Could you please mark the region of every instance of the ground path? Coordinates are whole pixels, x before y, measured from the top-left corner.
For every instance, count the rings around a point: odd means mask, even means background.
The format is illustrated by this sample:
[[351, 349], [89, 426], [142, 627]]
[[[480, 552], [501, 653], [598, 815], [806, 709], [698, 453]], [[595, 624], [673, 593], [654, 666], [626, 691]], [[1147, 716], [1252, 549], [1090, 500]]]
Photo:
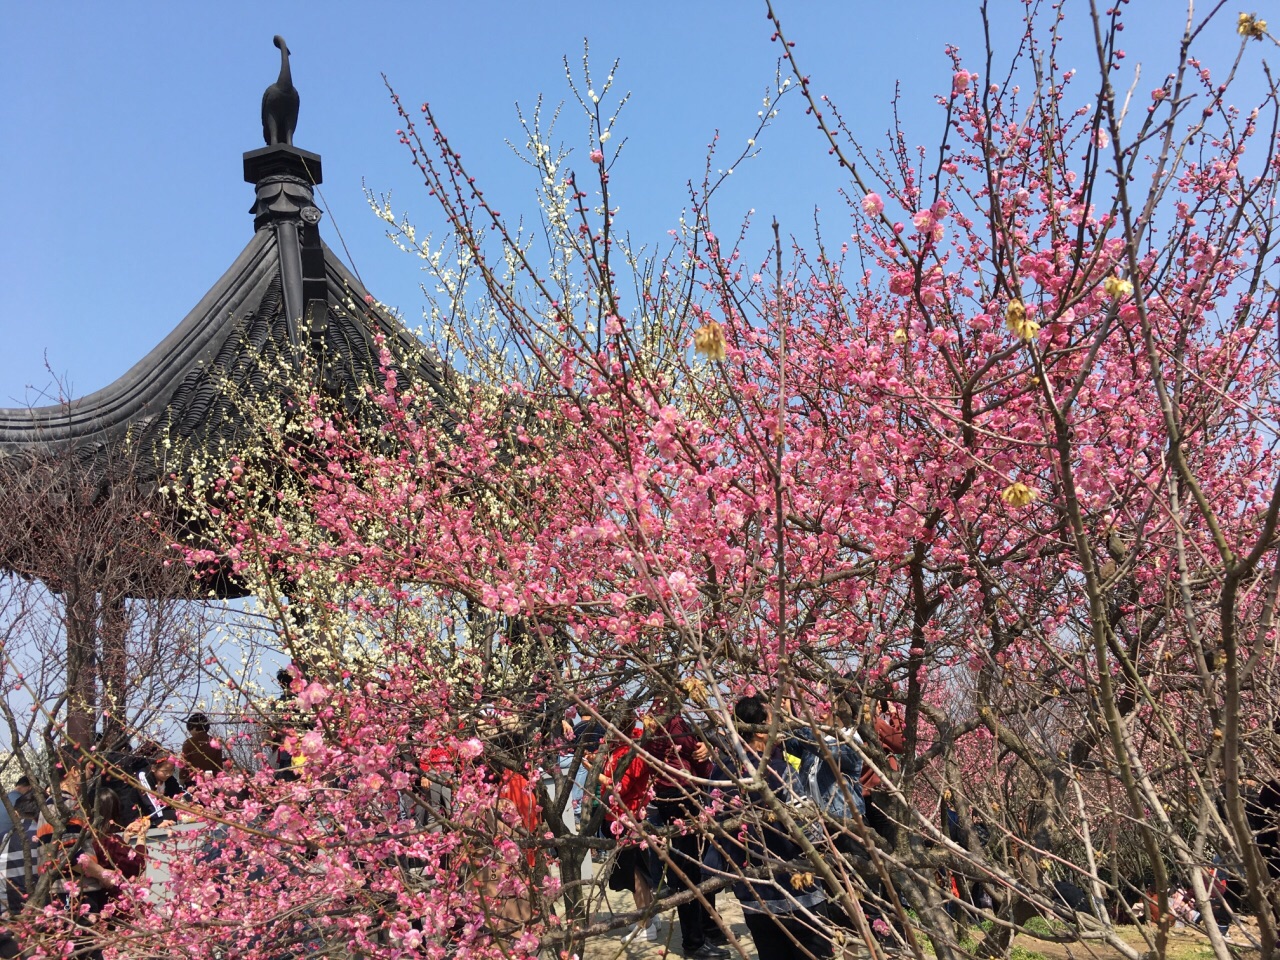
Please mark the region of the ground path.
[[[652, 943], [640, 938], [627, 947], [622, 942], [623, 928], [606, 936], [594, 938], [587, 946], [583, 960], [659, 960], [681, 956], [679, 928], [673, 910], [659, 919], [660, 942]], [[1048, 943], [1023, 935], [1014, 940], [1014, 960], [1040, 960], [1036, 954], [1048, 960], [1121, 960], [1121, 953], [1102, 945]], [[1207, 936], [1195, 930], [1185, 929], [1172, 932], [1166, 960], [1212, 960], [1213, 954]], [[757, 955], [742, 917], [742, 912], [735, 897], [726, 892], [717, 897], [716, 906], [741, 944], [748, 960], [770, 960]], [[609, 893], [607, 900], [595, 913], [595, 921], [607, 920], [611, 913], [622, 914], [635, 909], [629, 893]], [[1121, 934], [1125, 941], [1141, 951], [1147, 949], [1140, 931], [1134, 927], [1120, 927]], [[1257, 951], [1237, 946], [1233, 950], [1241, 957], [1257, 956]], [[866, 949], [850, 948], [846, 957], [867, 958]], [[1245, 938], [1237, 931], [1232, 939], [1237, 944], [1245, 944]]]

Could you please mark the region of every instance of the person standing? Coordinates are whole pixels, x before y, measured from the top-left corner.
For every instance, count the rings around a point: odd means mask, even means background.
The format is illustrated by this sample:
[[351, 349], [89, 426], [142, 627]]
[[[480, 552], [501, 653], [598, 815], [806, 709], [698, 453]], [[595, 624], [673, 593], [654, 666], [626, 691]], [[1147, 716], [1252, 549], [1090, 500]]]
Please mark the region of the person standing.
[[[488, 814], [487, 830], [494, 839], [501, 837], [524, 848], [518, 857], [492, 858], [480, 873], [479, 878], [486, 915], [492, 921], [491, 932], [501, 940], [514, 938], [534, 917], [533, 886], [544, 870], [535, 840], [543, 830], [543, 818], [534, 783], [524, 772], [490, 762], [489, 770], [496, 789], [494, 806]], [[508, 732], [505, 737], [509, 750], [515, 737]]]
[[210, 773], [217, 773], [223, 770], [226, 758], [220, 745], [215, 745], [210, 734], [210, 724], [207, 715], [201, 712], [195, 712], [188, 717], [186, 724], [188, 735], [182, 746], [181, 752], [182, 762], [182, 785], [189, 787], [193, 785], [199, 772]]
[[295, 781], [298, 777], [298, 768], [305, 764], [305, 758], [294, 755], [285, 747], [303, 719], [303, 710], [298, 701], [297, 693], [305, 687], [305, 682], [298, 667], [292, 664], [277, 671], [277, 680], [281, 692], [272, 704], [265, 733], [264, 744], [274, 755], [273, 762], [277, 779], [283, 781]]
[[[605, 799], [606, 809], [603, 830], [605, 838], [618, 838], [615, 865], [608, 882], [610, 890], [631, 891], [637, 910], [646, 911], [653, 905], [652, 881], [647, 854], [639, 849], [634, 838], [623, 835], [629, 831], [629, 825], [643, 820], [651, 793], [652, 770], [638, 750], [634, 740], [637, 735], [634, 711], [630, 711], [616, 724], [629, 738], [622, 741], [614, 740], [609, 743], [609, 753], [599, 777], [601, 796]], [[638, 924], [622, 939], [628, 944], [642, 934], [650, 941], [657, 941], [659, 933], [655, 920], [651, 918]]]
[[[680, 704], [671, 697], [661, 696], [654, 701], [650, 731], [642, 742], [643, 748], [654, 757], [654, 802], [650, 823], [657, 828], [672, 826], [678, 821], [696, 822], [700, 812], [697, 786], [689, 781], [691, 777], [707, 779], [712, 771], [710, 752], [681, 714]], [[707, 935], [713, 925], [710, 915], [697, 897], [677, 906], [684, 956], [701, 960], [723, 960], [729, 956], [728, 951], [710, 942]], [[682, 883], [691, 887], [702, 882], [702, 835], [694, 830], [685, 830], [669, 838], [671, 865], [683, 875]], [[653, 876], [661, 876], [661, 870], [654, 870]]]
[[[887, 849], [891, 851], [896, 847], [898, 834], [898, 823], [894, 815], [893, 798], [882, 789], [883, 782], [877, 773], [867, 765], [862, 772], [860, 781], [866, 810], [866, 823], [885, 840]], [[896, 757], [905, 753], [905, 721], [893, 703], [881, 697], [868, 717], [864, 717], [886, 757], [886, 764], [890, 772], [895, 772], [900, 768]]]
[[19, 822], [6, 836], [4, 872], [8, 909], [11, 916], [16, 915], [24, 904], [29, 890], [28, 878], [34, 879], [37, 871], [34, 856], [36, 849], [36, 832], [40, 811], [37, 796], [29, 791], [19, 796], [13, 805]]
[[[802, 848], [778, 821], [763, 790], [744, 792], [744, 830], [741, 841], [729, 841], [728, 851], [740, 868], [749, 868], [752, 876], [743, 875], [734, 886], [759, 957], [771, 960], [826, 960], [834, 955], [825, 893], [811, 871], [798, 871], [787, 865], [805, 858]], [[762, 767], [764, 781], [776, 799], [790, 806], [808, 795], [796, 769], [788, 762], [777, 739], [770, 749], [768, 728], [772, 723], [772, 712], [767, 701], [758, 694], [741, 698], [734, 707], [734, 719], [745, 728], [741, 735], [747, 754], [724, 779], [739, 779]]]
[[8, 804], [0, 805], [0, 835], [7, 834], [13, 829], [14, 823], [11, 812], [16, 808], [18, 800], [29, 793], [31, 789], [30, 780], [26, 775], [22, 775], [17, 780], [14, 788], [7, 793]]

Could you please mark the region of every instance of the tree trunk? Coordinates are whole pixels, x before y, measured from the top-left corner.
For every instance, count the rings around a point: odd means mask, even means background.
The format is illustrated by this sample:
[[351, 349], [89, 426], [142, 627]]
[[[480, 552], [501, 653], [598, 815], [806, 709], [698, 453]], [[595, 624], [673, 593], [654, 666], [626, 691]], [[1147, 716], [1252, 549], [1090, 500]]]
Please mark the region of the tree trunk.
[[125, 726], [126, 708], [127, 674], [126, 638], [128, 630], [126, 603], [122, 593], [104, 594], [100, 615], [103, 730], [103, 742], [107, 749], [118, 749], [120, 743], [128, 736]]
[[96, 612], [96, 593], [75, 583], [66, 588], [67, 680], [67, 709], [66, 738], [74, 745], [86, 749], [94, 744], [97, 697]]

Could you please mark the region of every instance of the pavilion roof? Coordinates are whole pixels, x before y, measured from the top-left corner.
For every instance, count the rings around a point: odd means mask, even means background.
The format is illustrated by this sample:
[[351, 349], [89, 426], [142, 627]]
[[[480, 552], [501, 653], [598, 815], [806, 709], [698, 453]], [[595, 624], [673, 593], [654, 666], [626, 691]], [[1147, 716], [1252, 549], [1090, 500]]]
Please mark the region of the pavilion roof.
[[[426, 384], [446, 409], [450, 371], [393, 317], [381, 310], [360, 282], [321, 239], [313, 188], [321, 182], [321, 157], [292, 145], [292, 123], [296, 123], [296, 90], [290, 127], [278, 140], [244, 155], [244, 177], [255, 189], [253, 236], [226, 271], [172, 332], [116, 381], [91, 394], [54, 405], [26, 408], [0, 408], [0, 486], [12, 484], [39, 464], [56, 461], [76, 475], [76, 488], [106, 491], [122, 483], [148, 497], [184, 466], [181, 458], [234, 451], [245, 426], [243, 400], [279, 388], [268, 371], [305, 353], [318, 364], [326, 392], [359, 397], [379, 375], [376, 342], [383, 338], [398, 366], [413, 366], [414, 382]], [[0, 567], [40, 576], [37, 562], [0, 549]], [[223, 585], [218, 592], [234, 594], [234, 585]], [[277, 135], [278, 118], [274, 118], [270, 135]], [[264, 132], [269, 107], [264, 96]]]

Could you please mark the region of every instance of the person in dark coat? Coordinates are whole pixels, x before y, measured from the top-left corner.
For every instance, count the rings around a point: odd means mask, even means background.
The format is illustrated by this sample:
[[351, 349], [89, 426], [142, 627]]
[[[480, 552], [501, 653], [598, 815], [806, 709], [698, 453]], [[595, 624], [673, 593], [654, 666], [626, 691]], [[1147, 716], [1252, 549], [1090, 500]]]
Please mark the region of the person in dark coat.
[[39, 799], [33, 791], [20, 796], [14, 804], [19, 823], [6, 835], [4, 872], [8, 909], [11, 916], [18, 913], [25, 902], [28, 892], [27, 878], [29, 869], [32, 878], [36, 876], [37, 864], [33, 862], [28, 863], [29, 856], [33, 861], [36, 851], [36, 833], [40, 812]]
[[[796, 870], [792, 865], [804, 859], [803, 849], [778, 821], [762, 790], [743, 792], [744, 830], [726, 843], [726, 852], [746, 874], [735, 885], [735, 892], [742, 906], [744, 918], [754, 940], [758, 956], [772, 960], [823, 960], [834, 955], [825, 891], [811, 870]], [[786, 759], [781, 743], [776, 741], [767, 757], [769, 734], [758, 728], [770, 726], [773, 714], [767, 701], [758, 694], [741, 698], [734, 708], [735, 721], [752, 729], [741, 734], [749, 755], [733, 770], [721, 771], [714, 779], [740, 779], [763, 762], [766, 783], [777, 799], [790, 806], [809, 799], [798, 773]]]
[[[878, 698], [863, 720], [885, 754], [889, 772], [896, 772], [900, 767], [896, 758], [905, 752], [905, 721], [895, 704], [884, 698]], [[887, 850], [894, 850], [898, 836], [898, 823], [895, 816], [892, 797], [883, 790], [882, 779], [868, 766], [862, 771], [861, 782], [867, 825], [885, 839]]]
[[1272, 880], [1280, 878], [1280, 780], [1273, 780], [1261, 784], [1256, 791], [1246, 797], [1245, 806], [1247, 821], [1256, 838], [1257, 845], [1267, 865]]
[[182, 766], [182, 783], [187, 786], [191, 786], [201, 772], [208, 773], [218, 773], [223, 770], [226, 758], [220, 745], [216, 746], [211, 736], [209, 719], [205, 713], [197, 712], [189, 716], [186, 723], [188, 735], [181, 748]]
[[[701, 807], [697, 787], [689, 782], [683, 774], [700, 778], [707, 778], [713, 772], [710, 751], [681, 713], [680, 702], [662, 695], [655, 700], [641, 748], [655, 758], [653, 781], [654, 795], [650, 824], [660, 829], [679, 821], [697, 820]], [[720, 960], [729, 956], [728, 952], [707, 939], [714, 925], [704, 905], [695, 898], [677, 906], [684, 955], [702, 960]], [[700, 884], [703, 878], [702, 861], [703, 836], [690, 829], [670, 838], [671, 860], [691, 886]], [[662, 875], [660, 858], [651, 872], [656, 879]]]

